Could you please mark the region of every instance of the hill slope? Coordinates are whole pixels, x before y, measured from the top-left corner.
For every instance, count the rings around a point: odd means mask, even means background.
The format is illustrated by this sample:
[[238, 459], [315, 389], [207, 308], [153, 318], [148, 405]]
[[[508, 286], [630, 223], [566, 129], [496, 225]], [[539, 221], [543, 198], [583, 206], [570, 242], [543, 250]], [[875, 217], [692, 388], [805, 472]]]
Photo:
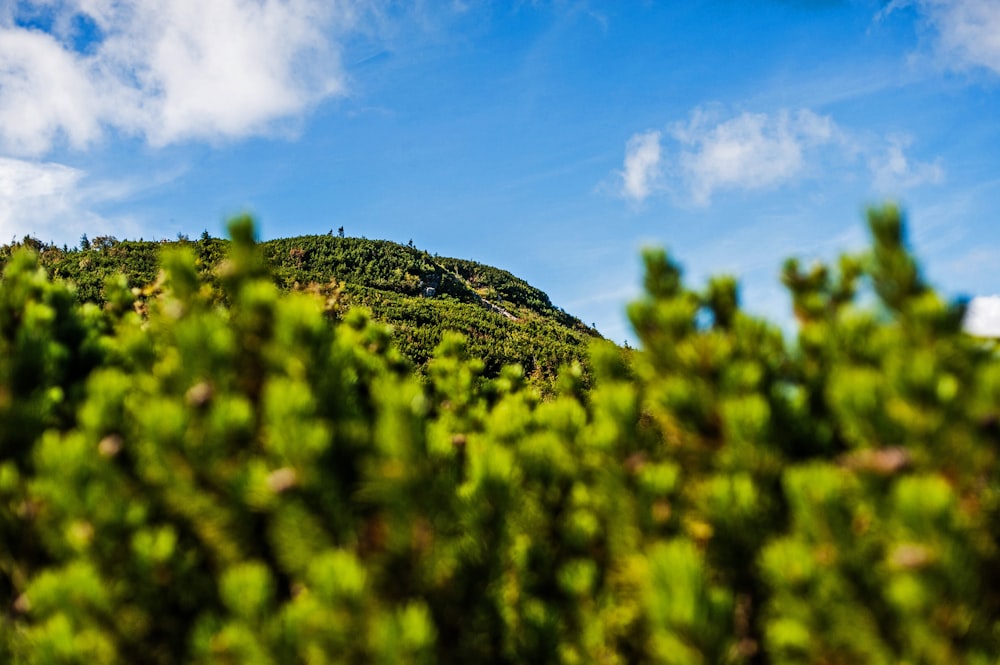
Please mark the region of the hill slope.
[[[416, 248], [387, 241], [325, 235], [316, 235], [271, 240], [260, 244], [266, 265], [278, 285], [287, 290], [315, 290], [329, 297], [335, 316], [356, 305], [368, 308], [376, 320], [392, 326], [397, 346], [422, 372], [445, 331], [456, 330], [467, 336], [470, 355], [483, 359], [486, 376], [496, 376], [504, 365], [520, 364], [527, 376], [543, 386], [549, 386], [560, 366], [584, 361], [587, 342], [599, 334], [554, 305], [545, 293], [506, 271], [467, 260], [437, 257]], [[82, 249], [57, 248], [26, 237], [22, 244], [32, 244], [52, 276], [74, 282], [81, 300], [102, 303], [106, 278], [123, 273], [131, 287], [145, 288], [157, 280], [160, 252], [167, 247], [188, 246], [198, 256], [200, 269], [214, 281], [227, 255], [230, 242], [206, 236], [197, 241], [121, 241], [104, 236], [85, 243]], [[0, 249], [0, 261], [13, 250], [13, 245]]]

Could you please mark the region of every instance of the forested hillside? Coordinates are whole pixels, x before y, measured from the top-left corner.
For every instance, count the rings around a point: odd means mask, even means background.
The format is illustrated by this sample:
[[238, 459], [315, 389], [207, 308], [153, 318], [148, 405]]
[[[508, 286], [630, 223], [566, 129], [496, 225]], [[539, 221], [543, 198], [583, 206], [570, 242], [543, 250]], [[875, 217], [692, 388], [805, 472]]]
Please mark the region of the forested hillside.
[[[465, 333], [471, 353], [484, 361], [486, 377], [495, 377], [505, 365], [520, 364], [533, 384], [549, 392], [560, 366], [581, 363], [586, 370], [586, 346], [598, 333], [551, 303], [547, 295], [508, 272], [470, 261], [432, 256], [428, 252], [391, 242], [339, 236], [331, 234], [264, 241], [259, 248], [271, 277], [284, 290], [313, 290], [329, 298], [328, 310], [337, 317], [353, 306], [367, 307], [377, 321], [392, 325], [395, 345], [423, 374], [432, 352], [447, 330]], [[39, 253], [41, 265], [54, 277], [74, 282], [80, 302], [106, 303], [106, 281], [114, 275], [124, 275], [129, 288], [148, 289], [154, 285], [160, 270], [160, 255], [180, 246], [193, 250], [202, 279], [217, 285], [230, 242], [204, 235], [197, 242], [184, 239], [168, 242], [122, 241], [106, 236], [82, 240], [80, 248], [59, 248], [30, 238], [0, 248], [0, 267], [17, 247], [25, 245]]]
[[1000, 356], [996, 343], [962, 333], [962, 307], [935, 294], [908, 251], [899, 211], [887, 208], [871, 212], [872, 250], [842, 258], [837, 266], [786, 264], [783, 275], [799, 319], [797, 340], [741, 310], [735, 281], [720, 276], [698, 290], [685, 284], [679, 265], [663, 250], [646, 253], [645, 295], [628, 309], [642, 348], [629, 355], [602, 339], [591, 345], [592, 387], [575, 367], [559, 376], [555, 394], [544, 399], [516, 365], [487, 380], [461, 335], [446, 334], [420, 381], [394, 345], [388, 330], [357, 309], [331, 323], [324, 294], [280, 290], [264, 258], [274, 248], [255, 246], [249, 221], [236, 221], [225, 267], [206, 272], [196, 242], [172, 248], [159, 258], [165, 275], [150, 292], [133, 293], [124, 278], [108, 281], [102, 306], [81, 302], [68, 282], [50, 279], [37, 254], [20, 250], [6, 260], [0, 294], [0, 662], [35, 664], [317, 663], [564, 664], [994, 664], [1000, 651]]

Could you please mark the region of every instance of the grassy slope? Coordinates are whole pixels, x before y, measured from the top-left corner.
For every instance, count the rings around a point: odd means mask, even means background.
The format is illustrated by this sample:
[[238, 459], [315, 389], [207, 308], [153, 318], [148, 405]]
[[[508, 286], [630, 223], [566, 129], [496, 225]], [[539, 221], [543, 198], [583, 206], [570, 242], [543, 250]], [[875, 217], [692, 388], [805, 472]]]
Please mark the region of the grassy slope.
[[[375, 319], [391, 325], [399, 348], [422, 371], [445, 330], [458, 330], [467, 336], [470, 354], [483, 359], [487, 376], [495, 376], [504, 365], [518, 363], [540, 384], [549, 387], [560, 366], [577, 361], [583, 362], [588, 341], [599, 334], [576, 318], [553, 306], [546, 294], [508, 272], [471, 261], [433, 256], [425, 251], [391, 242], [326, 235], [279, 239], [261, 243], [264, 256], [276, 282], [285, 289], [312, 288], [336, 295], [338, 311], [354, 305], [369, 308]], [[95, 240], [91, 249], [68, 250], [37, 244], [44, 264], [53, 275], [76, 283], [80, 299], [102, 303], [104, 282], [111, 274], [123, 273], [132, 287], [144, 287], [157, 280], [159, 253], [165, 248], [187, 245], [197, 254], [207, 278], [212, 279], [228, 250], [228, 240], [210, 239], [171, 242]], [[435, 289], [432, 297], [426, 296], [428, 287]]]

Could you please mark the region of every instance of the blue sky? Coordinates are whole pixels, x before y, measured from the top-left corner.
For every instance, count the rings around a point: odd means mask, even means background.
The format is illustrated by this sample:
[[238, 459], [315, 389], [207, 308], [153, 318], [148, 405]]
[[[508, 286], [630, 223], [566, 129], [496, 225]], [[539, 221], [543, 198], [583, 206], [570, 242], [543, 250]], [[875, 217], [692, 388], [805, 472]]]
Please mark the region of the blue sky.
[[[150, 239], [223, 232], [226, 217], [247, 210], [259, 218], [263, 238], [325, 232], [344, 226], [348, 235], [388, 239], [508, 269], [549, 293], [554, 302], [619, 341], [630, 338], [623, 305], [638, 293], [640, 247], [665, 244], [682, 263], [695, 286], [719, 271], [739, 276], [746, 308], [788, 322], [790, 306], [777, 278], [784, 257], [827, 258], [865, 245], [863, 211], [868, 204], [896, 199], [908, 210], [913, 242], [933, 283], [950, 295], [989, 296], [1000, 292], [1000, 18], [1000, 0], [843, 0], [580, 1], [194, 0], [0, 0], [0, 239], [25, 235], [75, 246], [81, 234]], [[1000, 301], [982, 300], [981, 316], [1000, 318]]]

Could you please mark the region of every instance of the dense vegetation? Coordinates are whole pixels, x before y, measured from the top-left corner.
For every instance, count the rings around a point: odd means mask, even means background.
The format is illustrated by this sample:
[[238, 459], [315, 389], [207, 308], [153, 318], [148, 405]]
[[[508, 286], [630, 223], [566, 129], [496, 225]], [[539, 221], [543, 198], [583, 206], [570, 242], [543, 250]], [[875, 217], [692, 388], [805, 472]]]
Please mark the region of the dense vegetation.
[[245, 221], [234, 224], [230, 260], [207, 281], [199, 277], [195, 246], [175, 248], [160, 259], [166, 275], [154, 291], [134, 296], [123, 277], [104, 288], [105, 305], [81, 304], [70, 285], [49, 279], [30, 251], [11, 256], [0, 284], [0, 543], [0, 662], [31, 663], [935, 663], [994, 663], [1000, 650], [1000, 516], [1000, 361], [995, 344], [961, 333], [962, 306], [944, 302], [924, 281], [905, 247], [899, 214], [891, 208], [872, 212], [873, 248], [863, 256], [843, 257], [836, 269], [787, 263], [784, 273], [799, 318], [798, 342], [789, 346], [778, 329], [739, 310], [735, 281], [717, 277], [701, 292], [686, 287], [678, 267], [663, 251], [646, 254], [646, 295], [628, 310], [643, 348], [628, 357], [606, 342], [593, 343], [593, 388], [583, 388], [578, 369], [564, 372], [552, 399], [541, 399], [516, 366], [486, 381], [462, 337], [445, 335], [422, 383], [411, 374], [386, 329], [355, 310], [330, 326], [322, 295], [279, 291]]
[[[533, 385], [550, 393], [559, 367], [579, 362], [587, 371], [586, 350], [589, 341], [598, 333], [551, 304], [547, 295], [508, 272], [470, 261], [430, 256], [426, 251], [385, 241], [329, 235], [268, 240], [259, 247], [274, 282], [284, 290], [310, 290], [324, 295], [329, 301], [327, 308], [334, 318], [356, 305], [368, 308], [375, 320], [393, 326], [395, 346], [425, 375], [427, 362], [446, 331], [463, 331], [471, 353], [485, 362], [484, 377], [495, 378], [506, 364], [521, 364]], [[74, 282], [80, 302], [106, 303], [105, 285], [109, 276], [123, 274], [129, 287], [152, 292], [160, 270], [160, 255], [180, 246], [193, 250], [201, 279], [218, 285], [218, 270], [223, 269], [229, 242], [205, 235], [195, 242], [182, 238], [172, 242], [121, 241], [109, 236], [82, 239], [80, 248], [61, 248], [30, 238], [0, 248], [0, 267], [19, 246], [28, 246], [39, 254], [41, 265], [54, 277]]]

